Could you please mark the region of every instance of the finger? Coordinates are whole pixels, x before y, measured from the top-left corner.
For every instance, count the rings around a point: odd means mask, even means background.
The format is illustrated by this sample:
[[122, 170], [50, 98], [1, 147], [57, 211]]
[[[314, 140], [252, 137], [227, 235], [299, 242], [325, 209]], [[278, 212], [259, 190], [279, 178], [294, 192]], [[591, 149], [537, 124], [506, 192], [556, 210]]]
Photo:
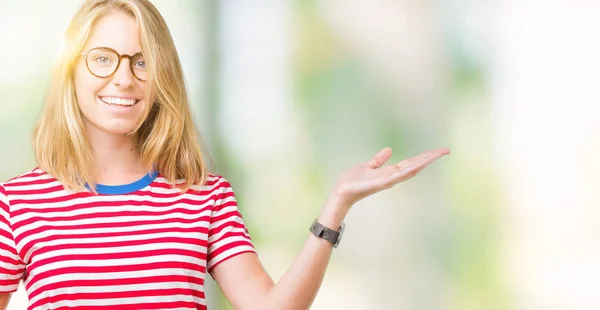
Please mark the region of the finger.
[[446, 155], [450, 153], [448, 149], [436, 149], [426, 152], [426, 154], [422, 159], [416, 163], [424, 168], [424, 167], [430, 164], [441, 157]]
[[425, 152], [416, 156], [402, 161], [396, 164], [396, 170], [401, 174], [405, 174], [409, 178], [413, 177], [421, 171], [427, 166], [439, 158], [450, 153], [449, 149], [443, 148], [439, 148]]
[[392, 149], [389, 147], [385, 147], [385, 148], [381, 150], [369, 161], [365, 163], [366, 166], [370, 168], [375, 169], [380, 167], [391, 157], [392, 153]]
[[411, 158], [403, 160], [397, 164], [400, 168], [408, 167], [413, 166], [419, 166], [426, 165], [434, 161], [440, 157], [449, 154], [449, 150], [444, 148], [439, 148], [441, 149], [436, 149], [428, 151]]
[[418, 155], [412, 158], [407, 159], [397, 164], [387, 166], [376, 170], [376, 176], [371, 180], [372, 186], [370, 186], [378, 191], [385, 189], [390, 188], [399, 183], [405, 181], [414, 177], [430, 163], [442, 156], [449, 154], [449, 149], [436, 149]]

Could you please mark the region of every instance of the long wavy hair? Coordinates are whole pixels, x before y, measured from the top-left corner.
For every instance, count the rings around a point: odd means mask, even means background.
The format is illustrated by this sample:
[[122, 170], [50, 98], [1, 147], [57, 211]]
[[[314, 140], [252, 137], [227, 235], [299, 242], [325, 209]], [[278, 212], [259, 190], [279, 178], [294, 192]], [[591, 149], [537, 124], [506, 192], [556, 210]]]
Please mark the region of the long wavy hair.
[[152, 98], [143, 118], [134, 131], [130, 133], [138, 148], [144, 168], [148, 171], [154, 170], [166, 178], [171, 184], [180, 186], [184, 191], [194, 184], [204, 184], [207, 177], [207, 163], [201, 147], [202, 141], [194, 125], [180, 61], [171, 35], [164, 20], [156, 8], [147, 0], [86, 0], [76, 13], [68, 26], [65, 43], [53, 71], [52, 79], [46, 96], [43, 111], [34, 131], [33, 146], [39, 168], [45, 171], [60, 181], [66, 189], [84, 190], [86, 184], [94, 191], [96, 182], [93, 177], [93, 152], [87, 138], [82, 114], [77, 104], [73, 76], [77, 62], [97, 20], [101, 17], [116, 10], [127, 13], [136, 19], [143, 51], [146, 60], [148, 73], [146, 98]]

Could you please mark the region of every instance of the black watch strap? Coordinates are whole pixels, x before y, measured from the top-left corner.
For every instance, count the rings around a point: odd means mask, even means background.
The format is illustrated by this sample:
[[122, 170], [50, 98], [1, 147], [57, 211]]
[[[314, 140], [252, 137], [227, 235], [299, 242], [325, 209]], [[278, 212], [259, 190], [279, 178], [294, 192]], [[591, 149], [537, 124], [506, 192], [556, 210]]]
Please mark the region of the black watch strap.
[[310, 228], [310, 231], [316, 236], [324, 239], [332, 243], [334, 248], [337, 248], [341, 239], [345, 225], [343, 222], [340, 227], [337, 231], [329, 228], [325, 226], [318, 222], [318, 219], [315, 219]]

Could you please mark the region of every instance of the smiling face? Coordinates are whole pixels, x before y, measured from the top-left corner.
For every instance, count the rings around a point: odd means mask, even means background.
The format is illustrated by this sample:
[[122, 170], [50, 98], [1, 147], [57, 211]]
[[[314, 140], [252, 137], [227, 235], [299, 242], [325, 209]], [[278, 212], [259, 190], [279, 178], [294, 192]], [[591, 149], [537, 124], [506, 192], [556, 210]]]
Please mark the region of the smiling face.
[[[120, 55], [135, 55], [141, 52], [138, 28], [134, 17], [118, 11], [114, 11], [98, 19], [82, 52], [87, 55], [88, 61], [86, 66], [86, 57], [79, 57], [74, 74], [74, 83], [78, 106], [82, 114], [88, 136], [107, 135], [121, 135], [133, 132], [146, 114], [149, 104], [146, 95], [146, 82], [142, 81], [136, 77], [146, 67], [143, 59], [138, 56], [134, 58], [122, 57], [119, 67], [113, 75], [106, 77], [112, 70], [105, 68], [114, 62], [118, 62], [118, 56], [113, 58], [109, 51], [112, 50]], [[90, 72], [90, 68], [94, 73]]]

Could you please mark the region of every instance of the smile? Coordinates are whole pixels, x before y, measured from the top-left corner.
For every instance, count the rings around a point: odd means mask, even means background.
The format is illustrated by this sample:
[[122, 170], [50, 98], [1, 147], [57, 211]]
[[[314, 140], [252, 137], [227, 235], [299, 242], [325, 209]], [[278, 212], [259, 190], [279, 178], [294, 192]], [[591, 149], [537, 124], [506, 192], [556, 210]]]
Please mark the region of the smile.
[[119, 106], [128, 107], [133, 106], [139, 102], [141, 100], [129, 98], [111, 97], [101, 96], [103, 97], [99, 97], [100, 100], [109, 105], [115, 106]]

